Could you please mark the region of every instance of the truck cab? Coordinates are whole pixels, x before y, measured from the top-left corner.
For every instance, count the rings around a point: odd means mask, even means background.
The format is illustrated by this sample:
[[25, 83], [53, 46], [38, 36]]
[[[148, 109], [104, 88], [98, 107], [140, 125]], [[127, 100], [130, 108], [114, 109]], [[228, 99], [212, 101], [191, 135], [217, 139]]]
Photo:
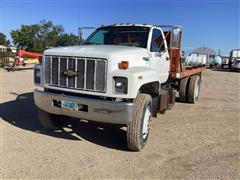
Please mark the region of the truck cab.
[[[35, 83], [38, 87], [34, 93], [34, 101], [39, 110], [39, 119], [43, 126], [50, 129], [56, 129], [60, 127], [62, 117], [67, 116], [105, 123], [117, 124], [127, 126], [127, 142], [130, 150], [138, 151], [142, 149], [146, 143], [148, 138], [152, 117], [156, 117], [158, 112], [163, 113], [174, 105], [175, 101], [176, 92], [179, 91], [181, 100], [193, 103], [197, 101], [199, 93], [201, 74], [202, 69], [186, 70], [181, 62], [180, 55], [181, 40], [182, 34], [181, 28], [174, 26], [159, 26], [139, 24], [116, 24], [114, 25], [97, 27], [84, 42], [79, 46], [48, 49], [44, 53], [42, 64], [35, 66], [34, 77]], [[195, 75], [193, 79], [189, 77]], [[189, 87], [193, 88], [188, 91]]]

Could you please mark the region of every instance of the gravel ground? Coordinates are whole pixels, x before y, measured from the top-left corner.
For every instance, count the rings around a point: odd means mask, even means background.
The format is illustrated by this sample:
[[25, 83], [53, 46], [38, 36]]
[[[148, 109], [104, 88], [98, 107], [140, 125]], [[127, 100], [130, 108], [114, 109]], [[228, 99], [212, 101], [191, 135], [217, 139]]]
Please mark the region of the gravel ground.
[[0, 69], [1, 101], [0, 107], [1, 127], [1, 175], [2, 179], [75, 179], [181, 179], [239, 179], [239, 127], [240, 111], [239, 106], [240, 74], [223, 71], [204, 71], [203, 76], [200, 99], [196, 105], [180, 103], [176, 103], [175, 107], [164, 115], [160, 115], [154, 119], [148, 142], [143, 151], [139, 152], [128, 152], [126, 145], [126, 134], [125, 130], [94, 123], [72, 119], [67, 120], [69, 125], [59, 131], [51, 131], [42, 127], [38, 121], [36, 108], [33, 101], [33, 70], [28, 70], [9, 72]]

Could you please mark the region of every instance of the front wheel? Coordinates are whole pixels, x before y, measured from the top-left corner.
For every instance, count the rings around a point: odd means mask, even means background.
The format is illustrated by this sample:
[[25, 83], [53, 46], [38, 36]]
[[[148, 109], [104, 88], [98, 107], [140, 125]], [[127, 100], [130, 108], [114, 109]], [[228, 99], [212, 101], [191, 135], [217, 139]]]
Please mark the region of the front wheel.
[[128, 148], [131, 150], [136, 151], [140, 151], [145, 145], [147, 141], [150, 129], [151, 124], [152, 110], [152, 99], [150, 95], [142, 93], [140, 93], [137, 97], [135, 101], [133, 113], [133, 117], [131, 123], [128, 125], [127, 130], [127, 140]]

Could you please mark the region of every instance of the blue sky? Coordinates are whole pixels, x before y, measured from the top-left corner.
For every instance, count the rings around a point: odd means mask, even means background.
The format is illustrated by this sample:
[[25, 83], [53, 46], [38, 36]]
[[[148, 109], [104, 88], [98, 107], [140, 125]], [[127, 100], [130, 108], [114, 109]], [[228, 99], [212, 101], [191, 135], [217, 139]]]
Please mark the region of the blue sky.
[[64, 26], [66, 32], [77, 34], [77, 26], [94, 26], [105, 25], [122, 22], [157, 24], [175, 24], [183, 26], [183, 49], [188, 52], [192, 49], [203, 46], [210, 47], [216, 50], [221, 49], [222, 54], [228, 55], [231, 49], [240, 48], [240, 0], [207, 0], [191, 1], [187, 0], [175, 1], [138, 0], [117, 0], [113, 1], [109, 0], [98, 1], [94, 0], [78, 0], [28, 0], [0, 0], [0, 30], [10, 38], [10, 30], [19, 28], [21, 24], [29, 24], [38, 23], [41, 19], [50, 20], [55, 24], [60, 24]]

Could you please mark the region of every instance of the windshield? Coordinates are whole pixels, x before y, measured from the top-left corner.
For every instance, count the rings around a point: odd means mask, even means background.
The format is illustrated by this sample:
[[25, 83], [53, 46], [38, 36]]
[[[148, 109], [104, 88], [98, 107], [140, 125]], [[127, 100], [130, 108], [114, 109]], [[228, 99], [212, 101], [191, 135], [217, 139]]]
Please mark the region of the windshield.
[[147, 48], [147, 44], [149, 29], [148, 27], [127, 26], [126, 26], [107, 26], [109, 27], [105, 27], [99, 28], [95, 31], [84, 41], [83, 45], [117, 45], [132, 46], [144, 48]]

